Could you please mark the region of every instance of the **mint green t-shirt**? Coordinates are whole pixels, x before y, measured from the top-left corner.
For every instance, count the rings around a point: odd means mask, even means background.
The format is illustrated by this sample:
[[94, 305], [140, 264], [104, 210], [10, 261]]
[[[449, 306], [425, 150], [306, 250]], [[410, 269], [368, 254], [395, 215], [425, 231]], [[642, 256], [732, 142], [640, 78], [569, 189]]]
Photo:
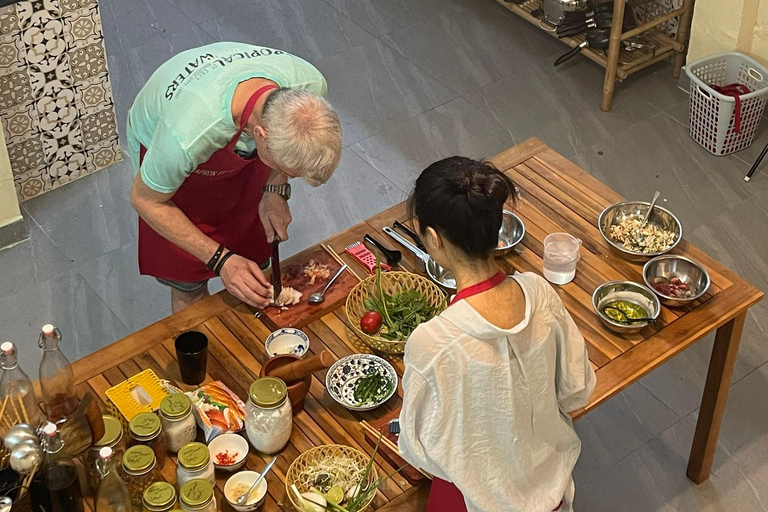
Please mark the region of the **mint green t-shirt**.
[[[148, 148], [141, 167], [143, 181], [153, 190], [163, 193], [173, 193], [198, 166], [208, 160], [215, 151], [224, 147], [237, 132], [231, 113], [231, 103], [236, 86], [241, 82], [256, 77], [272, 80], [282, 87], [305, 89], [325, 97], [327, 86], [324, 77], [313, 65], [300, 58], [280, 50], [240, 43], [220, 42], [179, 53], [156, 70], [136, 97], [128, 116], [127, 143], [130, 158], [135, 169], [139, 169], [140, 144]], [[247, 155], [256, 149], [252, 137], [243, 133], [235, 149]]]

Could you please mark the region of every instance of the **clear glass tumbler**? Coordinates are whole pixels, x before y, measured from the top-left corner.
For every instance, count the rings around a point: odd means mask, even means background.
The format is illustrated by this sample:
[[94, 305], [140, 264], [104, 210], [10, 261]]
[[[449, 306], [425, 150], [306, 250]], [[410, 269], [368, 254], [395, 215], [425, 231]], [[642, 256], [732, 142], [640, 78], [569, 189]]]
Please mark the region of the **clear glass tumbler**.
[[580, 255], [579, 251], [582, 244], [581, 240], [567, 233], [553, 233], [544, 238], [544, 253], [543, 272], [544, 276], [549, 282], [560, 285], [565, 284], [573, 280]]

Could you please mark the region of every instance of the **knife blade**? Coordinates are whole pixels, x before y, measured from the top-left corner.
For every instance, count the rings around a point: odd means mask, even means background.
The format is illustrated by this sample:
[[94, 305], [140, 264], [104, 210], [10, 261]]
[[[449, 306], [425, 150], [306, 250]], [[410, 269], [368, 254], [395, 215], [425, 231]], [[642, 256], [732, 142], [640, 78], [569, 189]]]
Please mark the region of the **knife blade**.
[[276, 304], [282, 290], [279, 251], [280, 240], [276, 239], [273, 243], [272, 249], [272, 253], [270, 262], [272, 269], [273, 301]]

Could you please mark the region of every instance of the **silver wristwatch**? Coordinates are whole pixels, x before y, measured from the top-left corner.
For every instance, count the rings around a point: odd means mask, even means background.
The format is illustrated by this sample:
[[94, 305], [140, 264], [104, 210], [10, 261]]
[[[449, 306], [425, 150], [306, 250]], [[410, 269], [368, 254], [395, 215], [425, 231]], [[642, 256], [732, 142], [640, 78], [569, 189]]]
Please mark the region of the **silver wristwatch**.
[[262, 192], [267, 193], [274, 193], [279, 195], [285, 199], [286, 201], [290, 199], [291, 195], [291, 184], [285, 184], [277, 185], [269, 184], [262, 187]]

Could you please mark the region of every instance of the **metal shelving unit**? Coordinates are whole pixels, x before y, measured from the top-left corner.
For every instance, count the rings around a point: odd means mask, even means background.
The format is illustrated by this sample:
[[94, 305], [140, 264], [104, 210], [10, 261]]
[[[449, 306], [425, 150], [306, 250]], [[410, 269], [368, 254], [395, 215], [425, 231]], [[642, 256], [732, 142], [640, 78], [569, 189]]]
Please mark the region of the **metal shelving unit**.
[[[614, 0], [612, 27], [610, 33], [610, 42], [607, 51], [594, 50], [587, 46], [581, 49], [582, 54], [605, 68], [605, 74], [601, 109], [606, 112], [611, 110], [616, 81], [623, 81], [626, 77], [651, 65], [674, 55], [674, 77], [678, 78], [685, 60], [694, 0], [683, 0], [682, 7], [642, 23], [636, 28], [622, 32], [622, 22], [626, 6], [626, 0]], [[502, 0], [495, 0], [512, 12], [551, 35], [557, 37], [553, 30], [547, 30], [550, 26], [531, 13], [541, 7], [541, 0], [528, 0], [519, 5]], [[630, 52], [622, 49], [622, 41], [637, 35], [642, 35], [652, 40], [656, 45], [653, 50], [637, 50]], [[674, 39], [662, 31], [662, 25], [679, 16], [678, 32]], [[585, 40], [585, 33], [575, 37], [566, 37], [559, 40], [572, 47], [576, 47]]]

